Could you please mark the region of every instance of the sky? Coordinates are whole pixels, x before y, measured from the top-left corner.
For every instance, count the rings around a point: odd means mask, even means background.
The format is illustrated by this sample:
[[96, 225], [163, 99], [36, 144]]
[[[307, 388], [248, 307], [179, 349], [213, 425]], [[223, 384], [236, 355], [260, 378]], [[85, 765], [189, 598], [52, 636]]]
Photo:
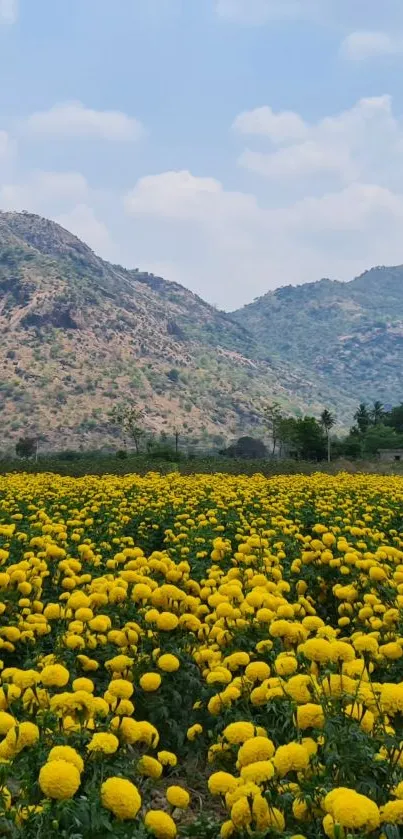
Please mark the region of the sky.
[[329, 278], [348, 280], [375, 265], [403, 264], [403, 0], [79, 0], [0, 0], [0, 209], [35, 212], [58, 221], [89, 244], [100, 256], [131, 268], [144, 269], [184, 285], [219, 307], [230, 311], [277, 287]]

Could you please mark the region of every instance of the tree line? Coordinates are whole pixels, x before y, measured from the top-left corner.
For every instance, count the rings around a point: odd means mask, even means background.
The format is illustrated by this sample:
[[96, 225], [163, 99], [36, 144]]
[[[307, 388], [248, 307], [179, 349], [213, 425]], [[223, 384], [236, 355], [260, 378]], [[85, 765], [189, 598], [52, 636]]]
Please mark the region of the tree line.
[[[263, 407], [262, 424], [270, 443], [248, 436], [241, 437], [231, 446], [220, 450], [219, 454], [230, 457], [244, 457], [263, 459], [268, 457], [293, 458], [297, 460], [320, 461], [342, 457], [353, 458], [372, 457], [383, 449], [403, 448], [403, 403], [388, 410], [377, 400], [370, 405], [360, 403], [353, 417], [354, 423], [348, 433], [340, 436], [334, 433], [338, 421], [331, 411], [325, 408], [318, 417], [308, 415], [296, 417], [287, 415], [277, 401]], [[116, 406], [110, 413], [108, 419], [121, 441], [120, 456], [124, 457], [129, 449], [133, 448], [137, 455], [142, 452], [158, 454], [162, 458], [180, 457], [180, 438], [183, 433], [177, 426], [173, 430], [170, 441], [164, 431], [159, 440], [147, 430], [145, 412], [132, 404]], [[15, 447], [17, 456], [23, 458], [38, 457], [38, 437], [27, 437], [20, 438]]]

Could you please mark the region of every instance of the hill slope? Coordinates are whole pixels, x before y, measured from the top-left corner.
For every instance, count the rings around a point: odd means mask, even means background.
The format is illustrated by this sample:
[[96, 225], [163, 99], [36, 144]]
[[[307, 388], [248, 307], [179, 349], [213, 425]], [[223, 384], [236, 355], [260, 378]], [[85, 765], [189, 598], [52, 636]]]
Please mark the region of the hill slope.
[[391, 268], [380, 267], [372, 269], [350, 282], [344, 283], [326, 279], [296, 287], [288, 286], [272, 291], [232, 314], [232, 318], [249, 331], [259, 345], [259, 355], [263, 358], [269, 354], [291, 364], [297, 363], [319, 381], [325, 377], [328, 386], [350, 398], [367, 401], [379, 399], [386, 404], [397, 404], [403, 397], [402, 367], [403, 363], [403, 266]]
[[[49, 447], [89, 447], [112, 442], [116, 433], [107, 418], [113, 405], [126, 400], [145, 408], [148, 428], [153, 431], [172, 431], [176, 426], [202, 441], [249, 431], [260, 423], [262, 406], [267, 400], [279, 399], [287, 410], [321, 410], [324, 405], [334, 407], [340, 403], [341, 395], [286, 363], [264, 359], [256, 342], [242, 324], [208, 304], [183, 287], [148, 274], [112, 265], [97, 257], [85, 244], [55, 223], [28, 213], [0, 213], [0, 318], [1, 342], [0, 374], [1, 448], [27, 432], [46, 435]], [[353, 403], [344, 398], [344, 408], [348, 411]]]

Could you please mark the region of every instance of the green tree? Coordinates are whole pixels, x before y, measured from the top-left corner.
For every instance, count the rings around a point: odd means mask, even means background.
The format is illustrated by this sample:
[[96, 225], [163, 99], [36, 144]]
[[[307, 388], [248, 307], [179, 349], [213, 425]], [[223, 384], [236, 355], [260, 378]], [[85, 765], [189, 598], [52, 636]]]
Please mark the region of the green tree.
[[36, 455], [38, 442], [36, 438], [30, 437], [23, 437], [18, 440], [15, 447], [16, 455], [21, 458], [28, 459]]
[[403, 402], [401, 404], [392, 408], [389, 412], [385, 413], [384, 421], [386, 425], [391, 427], [398, 433], [403, 433]]
[[360, 433], [363, 434], [367, 431], [371, 423], [371, 419], [369, 411], [367, 405], [361, 402], [354, 416], [354, 420], [355, 420]]
[[120, 405], [113, 408], [111, 414], [111, 420], [114, 425], [118, 425], [122, 430], [124, 448], [127, 449], [127, 438], [129, 437], [133, 440], [137, 454], [139, 454], [141, 441], [145, 435], [144, 420], [144, 413], [143, 409], [139, 409], [134, 406], [126, 405]]
[[315, 417], [309, 416], [296, 418], [285, 418], [281, 421], [279, 432], [283, 445], [286, 445], [292, 455], [300, 459], [319, 461], [326, 458], [326, 437], [320, 424]]
[[378, 400], [374, 401], [369, 413], [371, 422], [375, 426], [380, 425], [384, 420], [385, 416], [385, 412], [383, 404]]
[[327, 452], [328, 462], [331, 463], [331, 445], [330, 432], [336, 423], [336, 419], [331, 413], [328, 409], [324, 409], [321, 414], [320, 419], [320, 424], [326, 436], [327, 444]]
[[386, 448], [387, 449], [400, 448], [403, 443], [403, 439], [402, 435], [398, 435], [395, 430], [382, 424], [378, 424], [378, 425], [370, 427], [364, 436], [363, 441], [363, 453], [372, 456], [377, 454], [381, 450]]
[[264, 418], [265, 424], [269, 431], [272, 441], [272, 455], [274, 456], [279, 438], [279, 434], [282, 420], [284, 419], [279, 402], [274, 402], [264, 407]]

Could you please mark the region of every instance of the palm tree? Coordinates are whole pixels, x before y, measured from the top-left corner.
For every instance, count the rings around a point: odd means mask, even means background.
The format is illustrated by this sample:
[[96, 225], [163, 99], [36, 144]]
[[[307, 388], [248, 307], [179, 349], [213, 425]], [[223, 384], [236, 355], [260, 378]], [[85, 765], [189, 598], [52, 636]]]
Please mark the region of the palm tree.
[[327, 440], [327, 445], [328, 461], [330, 464], [331, 458], [331, 449], [330, 432], [336, 423], [336, 419], [331, 413], [328, 409], [324, 409], [321, 414], [320, 419], [320, 424], [326, 436]]
[[371, 421], [375, 426], [381, 424], [384, 418], [385, 412], [383, 404], [378, 400], [374, 402], [372, 408], [370, 412]]
[[371, 420], [370, 414], [367, 407], [366, 403], [360, 403], [356, 412], [354, 415], [354, 419], [356, 422], [360, 433], [363, 434], [368, 430]]

